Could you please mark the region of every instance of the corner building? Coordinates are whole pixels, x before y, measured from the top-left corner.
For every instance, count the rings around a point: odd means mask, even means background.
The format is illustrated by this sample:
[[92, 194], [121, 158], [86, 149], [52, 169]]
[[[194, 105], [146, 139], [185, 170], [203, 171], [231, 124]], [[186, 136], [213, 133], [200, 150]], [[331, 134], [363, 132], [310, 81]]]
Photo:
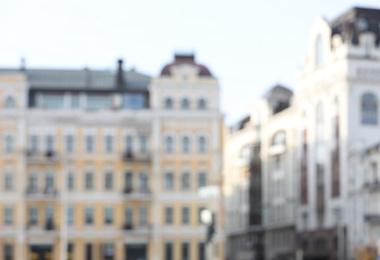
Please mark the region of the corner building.
[[221, 162], [223, 117], [219, 109], [219, 89], [218, 82], [206, 67], [196, 63], [193, 55], [176, 55], [174, 61], [164, 67], [159, 77], [152, 78], [132, 70], [124, 71], [120, 60], [117, 71], [37, 69], [0, 69], [0, 260], [40, 260], [55, 259], [89, 260], [150, 259], [155, 260], [186, 259], [204, 259], [206, 227], [199, 219], [200, 210], [208, 208], [217, 214], [215, 251], [218, 259], [224, 258], [222, 201], [220, 197], [207, 198], [199, 196], [198, 188], [208, 186], [219, 186], [221, 182]]

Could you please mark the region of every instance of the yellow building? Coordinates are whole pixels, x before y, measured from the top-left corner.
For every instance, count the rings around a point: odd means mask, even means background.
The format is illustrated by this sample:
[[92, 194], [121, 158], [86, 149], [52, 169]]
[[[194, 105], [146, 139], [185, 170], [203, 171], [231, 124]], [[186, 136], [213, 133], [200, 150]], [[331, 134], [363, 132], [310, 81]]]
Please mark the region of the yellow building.
[[217, 216], [217, 232], [214, 239], [216, 259], [224, 259], [223, 212], [221, 197], [202, 197], [198, 191], [202, 186], [221, 186], [221, 162], [223, 117], [219, 109], [219, 89], [218, 82], [206, 67], [196, 63], [193, 55], [176, 55], [174, 61], [164, 67], [159, 77], [153, 79], [136, 71], [123, 71], [121, 60], [117, 72], [84, 69], [74, 70], [0, 69], [0, 259], [9, 260], [71, 259], [75, 260], [194, 259], [204, 259], [206, 227], [200, 220], [199, 214], [202, 209], [211, 209]]

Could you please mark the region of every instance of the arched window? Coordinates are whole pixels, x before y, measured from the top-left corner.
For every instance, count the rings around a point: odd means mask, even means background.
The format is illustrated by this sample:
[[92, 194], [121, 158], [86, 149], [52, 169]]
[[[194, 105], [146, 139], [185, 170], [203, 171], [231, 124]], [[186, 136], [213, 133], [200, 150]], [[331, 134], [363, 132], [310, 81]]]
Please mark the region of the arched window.
[[173, 102], [171, 98], [166, 98], [165, 103], [165, 108], [168, 109], [172, 109], [173, 107]]
[[323, 42], [321, 34], [319, 34], [316, 41], [315, 52], [315, 62], [316, 66], [320, 66], [323, 62]]
[[205, 99], [201, 98], [198, 100], [198, 109], [202, 110], [206, 109], [206, 103]]
[[286, 135], [285, 131], [280, 131], [276, 133], [273, 137], [272, 141], [272, 145], [285, 144], [286, 144]]
[[368, 125], [377, 125], [378, 111], [378, 104], [377, 99], [375, 95], [371, 93], [366, 93], [362, 95], [361, 105], [362, 115], [362, 123]]
[[199, 137], [198, 142], [198, 150], [201, 154], [202, 153], [206, 152], [207, 148], [206, 142], [206, 138], [204, 136], [200, 136], [202, 137]]
[[14, 106], [14, 98], [12, 96], [8, 96], [5, 103], [5, 107], [8, 108], [13, 108]]
[[5, 138], [5, 150], [8, 154], [9, 153], [13, 152], [14, 147], [13, 146], [13, 137], [11, 135], [7, 135]]
[[168, 153], [172, 153], [173, 151], [173, 138], [169, 136], [167, 138], [166, 136], [165, 145], [165, 151]]
[[185, 97], [182, 101], [182, 109], [189, 109], [189, 100], [186, 98]]
[[173, 174], [171, 173], [166, 173], [165, 176], [165, 189], [169, 190], [172, 189], [173, 189]]
[[183, 153], [188, 153], [190, 150], [190, 141], [189, 137], [185, 136], [184, 138], [183, 136], [182, 143], [182, 149]]

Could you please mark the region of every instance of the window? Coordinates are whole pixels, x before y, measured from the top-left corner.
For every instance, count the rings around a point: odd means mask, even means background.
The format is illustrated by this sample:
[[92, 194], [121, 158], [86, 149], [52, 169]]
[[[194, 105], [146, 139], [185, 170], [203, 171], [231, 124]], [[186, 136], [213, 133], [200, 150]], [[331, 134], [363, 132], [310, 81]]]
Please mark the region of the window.
[[198, 246], [198, 260], [204, 260], [206, 259], [205, 254], [205, 244], [203, 243], [199, 243]]
[[71, 206], [70, 205], [67, 209], [67, 223], [68, 225], [72, 225], [74, 222], [74, 208]]
[[94, 137], [91, 135], [87, 135], [86, 138], [86, 152], [91, 153], [94, 151]]
[[10, 172], [6, 172], [4, 176], [4, 189], [7, 190], [12, 190], [13, 188], [13, 174]]
[[142, 135], [141, 137], [140, 135], [140, 152], [142, 153], [146, 153], [147, 151], [147, 144], [148, 139], [146, 135]]
[[165, 108], [168, 109], [172, 109], [173, 107], [173, 102], [171, 98], [166, 98], [165, 103]]
[[51, 152], [54, 151], [54, 139], [53, 135], [47, 135], [46, 138], [46, 150], [47, 152]]
[[207, 149], [206, 146], [206, 138], [202, 136], [200, 138], [199, 136], [198, 143], [198, 149], [199, 153], [205, 153]]
[[182, 142], [182, 152], [184, 153], [188, 153], [190, 150], [190, 141], [188, 137], [183, 137]]
[[169, 190], [173, 189], [173, 174], [171, 173], [166, 173], [165, 176], [165, 189]]
[[45, 209], [45, 220], [48, 224], [49, 223], [53, 221], [53, 207], [49, 206], [48, 205]]
[[12, 96], [8, 96], [5, 103], [5, 107], [8, 108], [14, 108], [14, 98]]
[[165, 212], [165, 220], [166, 224], [173, 224], [173, 208], [171, 207], [166, 207]]
[[172, 243], [166, 243], [165, 246], [165, 260], [173, 260], [173, 247]]
[[95, 110], [100, 109], [104, 109], [110, 107], [111, 103], [111, 100], [109, 95], [103, 95], [105, 94], [100, 95], [98, 94], [96, 95], [87, 95], [87, 109]]
[[182, 109], [186, 109], [185, 110], [189, 109], [189, 100], [186, 98], [185, 97], [182, 101]]
[[38, 136], [36, 135], [31, 135], [30, 138], [30, 148], [31, 152], [37, 152], [38, 150]]
[[201, 188], [206, 186], [206, 174], [202, 172], [198, 174], [198, 187]]
[[147, 186], [147, 180], [148, 178], [146, 173], [142, 172], [141, 174], [140, 172], [139, 179], [139, 187], [141, 191], [146, 191], [148, 187], [147, 188], [148, 184]]
[[110, 190], [113, 188], [113, 174], [110, 172], [109, 172], [105, 174], [105, 189]]
[[377, 171], [378, 172], [377, 162], [376, 164], [376, 162], [372, 162], [371, 165], [372, 178], [374, 182], [377, 182], [379, 180], [378, 175]]
[[29, 210], [29, 221], [30, 225], [36, 225], [38, 222], [38, 209], [35, 207], [31, 207]]
[[72, 109], [76, 109], [80, 108], [80, 96], [77, 94], [72, 94], [71, 99], [71, 107]]
[[132, 190], [133, 186], [133, 177], [132, 173], [126, 173], [125, 176], [125, 189]]
[[51, 109], [63, 109], [64, 107], [64, 95], [62, 94], [49, 94], [45, 93], [41, 95], [40, 104], [41, 107]]
[[189, 224], [190, 220], [189, 215], [190, 217], [190, 212], [189, 207], [183, 207], [182, 210], [182, 224], [187, 225], [185, 224]]
[[111, 257], [111, 259], [113, 259], [114, 253], [114, 244], [112, 243], [108, 243], [104, 244], [104, 253], [105, 259], [110, 259], [108, 258], [106, 257]]
[[369, 125], [377, 125], [378, 119], [378, 104], [377, 99], [375, 95], [370, 93], [365, 93], [362, 97], [361, 103], [362, 115], [362, 124]]
[[128, 153], [132, 153], [133, 151], [133, 139], [131, 135], [127, 135], [129, 136], [126, 136], [126, 152]]
[[54, 189], [54, 174], [51, 172], [47, 172], [45, 176], [45, 191], [48, 192], [53, 191]]
[[126, 109], [141, 109], [145, 107], [145, 96], [141, 93], [128, 93], [123, 95], [123, 107]]
[[252, 155], [253, 150], [252, 146], [248, 145], [244, 146], [240, 151], [240, 158], [245, 159], [250, 159]]
[[141, 206], [140, 209], [140, 225], [142, 225], [143, 226], [147, 224], [147, 207], [145, 206]]
[[198, 100], [198, 109], [202, 110], [206, 109], [206, 103], [205, 99], [202, 98]]
[[126, 207], [125, 210], [125, 222], [128, 224], [132, 224], [133, 222], [133, 209], [130, 207]]
[[66, 152], [70, 152], [69, 153], [74, 151], [74, 136], [72, 135], [67, 135], [66, 138]]
[[93, 189], [93, 174], [91, 173], [86, 173], [85, 176], [85, 187], [88, 191], [89, 190]]
[[113, 151], [113, 146], [114, 142], [113, 141], [113, 136], [109, 135], [108, 134], [105, 138], [105, 151], [108, 153], [112, 153]]
[[92, 244], [86, 244], [86, 260], [93, 260], [92, 255]]
[[323, 61], [323, 42], [321, 34], [319, 34], [316, 41], [316, 46], [315, 51], [316, 49], [315, 56], [316, 54], [315, 59], [316, 66], [318, 66], [322, 65]]
[[36, 191], [38, 188], [38, 177], [37, 173], [34, 173], [34, 172], [30, 174], [29, 179], [29, 186], [32, 191]]
[[11, 135], [7, 135], [5, 138], [5, 152], [8, 153], [12, 153], [14, 148], [13, 145], [13, 137]]
[[4, 260], [14, 260], [13, 253], [13, 248], [12, 244], [4, 244]]
[[91, 207], [86, 207], [85, 210], [85, 223], [88, 224], [93, 224], [93, 208]]
[[198, 220], [199, 224], [203, 224], [201, 217], [201, 213], [204, 209], [205, 211], [205, 207], [199, 207], [198, 210]]
[[183, 173], [182, 176], [182, 189], [189, 189], [190, 187], [190, 174], [188, 173]]
[[112, 224], [113, 222], [113, 208], [111, 207], [106, 207], [105, 210], [105, 223], [108, 224]]
[[189, 260], [189, 243], [182, 243], [182, 260]]
[[278, 132], [273, 136], [272, 141], [272, 145], [278, 145], [282, 144], [285, 145], [286, 143], [286, 136], [285, 131], [280, 131]]
[[74, 174], [72, 173], [68, 173], [67, 178], [67, 189], [69, 190], [73, 190], [74, 188]]
[[172, 153], [174, 149], [172, 148], [174, 148], [173, 145], [173, 138], [169, 136], [167, 138], [166, 136], [165, 143], [165, 151], [168, 153]]

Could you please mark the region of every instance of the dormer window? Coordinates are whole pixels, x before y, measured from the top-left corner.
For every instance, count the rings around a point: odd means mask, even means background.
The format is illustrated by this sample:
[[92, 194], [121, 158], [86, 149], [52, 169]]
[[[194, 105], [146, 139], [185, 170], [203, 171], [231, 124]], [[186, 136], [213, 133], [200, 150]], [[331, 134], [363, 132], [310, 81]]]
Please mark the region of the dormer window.
[[189, 100], [186, 98], [185, 97], [182, 101], [182, 109], [189, 109]]
[[12, 96], [8, 96], [5, 103], [5, 107], [8, 108], [14, 108], [14, 100]]
[[165, 108], [168, 109], [172, 109], [173, 107], [173, 102], [171, 98], [166, 98], [165, 103]]
[[317, 67], [321, 65], [322, 65], [323, 61], [323, 42], [321, 34], [319, 34], [316, 41], [315, 56], [315, 63]]

